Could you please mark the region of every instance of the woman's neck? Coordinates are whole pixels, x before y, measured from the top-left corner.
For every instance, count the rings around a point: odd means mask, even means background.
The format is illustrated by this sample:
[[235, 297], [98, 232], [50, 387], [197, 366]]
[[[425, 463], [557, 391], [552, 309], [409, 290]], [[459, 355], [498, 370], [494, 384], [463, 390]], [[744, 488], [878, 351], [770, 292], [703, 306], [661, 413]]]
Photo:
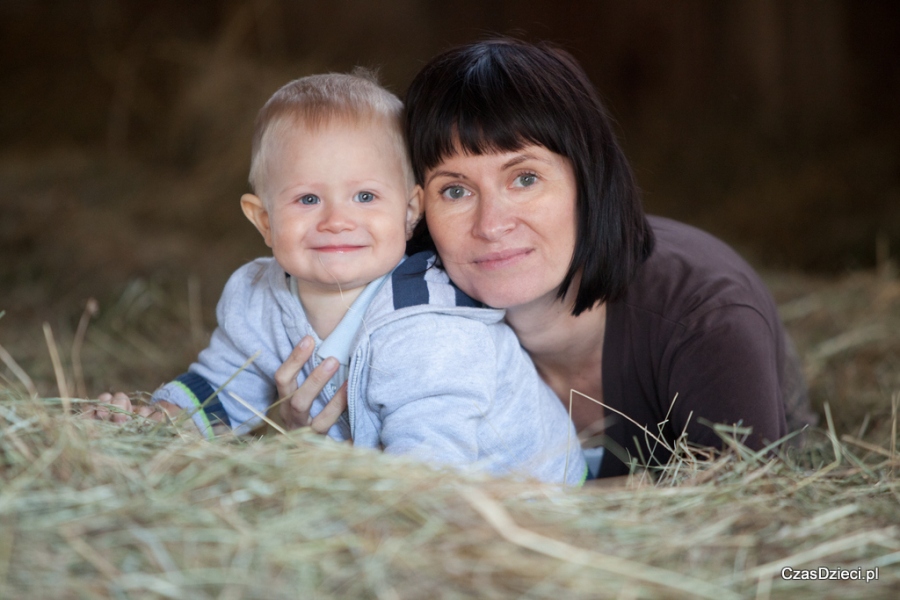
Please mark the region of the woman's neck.
[[543, 380], [547, 383], [570, 413], [570, 417], [580, 435], [593, 435], [604, 430], [603, 389], [602, 366], [606, 311], [605, 303], [574, 317], [571, 312], [572, 303], [554, 299], [548, 303], [516, 307], [507, 310], [507, 321], [516, 333], [522, 346], [527, 350]]
[[567, 297], [561, 301], [554, 298], [507, 309], [506, 320], [515, 332], [522, 346], [526, 349], [545, 379], [553, 376], [577, 379], [590, 372], [600, 373], [599, 369], [601, 360], [606, 318], [605, 304], [601, 304], [576, 316], [572, 315], [572, 301]]

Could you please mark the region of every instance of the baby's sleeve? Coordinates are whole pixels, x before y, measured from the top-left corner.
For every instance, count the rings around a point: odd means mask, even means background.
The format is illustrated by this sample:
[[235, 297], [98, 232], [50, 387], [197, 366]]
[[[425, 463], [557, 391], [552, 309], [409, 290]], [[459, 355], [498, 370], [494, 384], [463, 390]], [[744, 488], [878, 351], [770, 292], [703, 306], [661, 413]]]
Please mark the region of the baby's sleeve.
[[212, 427], [218, 419], [241, 433], [248, 431], [260, 421], [256, 413], [264, 414], [275, 398], [274, 368], [278, 359], [276, 344], [267, 334], [265, 322], [258, 322], [277, 308], [265, 302], [265, 296], [258, 287], [263, 279], [258, 276], [260, 265], [252, 262], [237, 271], [226, 285], [216, 310], [218, 325], [211, 337], [208, 347], [203, 350], [188, 371], [154, 392], [152, 401], [166, 400], [190, 413], [199, 430], [208, 437], [212, 437]]

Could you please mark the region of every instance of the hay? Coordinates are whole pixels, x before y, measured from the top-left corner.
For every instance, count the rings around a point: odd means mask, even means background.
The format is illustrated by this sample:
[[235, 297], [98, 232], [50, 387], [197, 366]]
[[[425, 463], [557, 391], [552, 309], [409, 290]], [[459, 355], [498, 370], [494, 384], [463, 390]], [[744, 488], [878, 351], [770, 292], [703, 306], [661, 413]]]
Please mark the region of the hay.
[[[705, 459], [686, 457], [652, 484], [645, 477], [571, 490], [434, 470], [413, 462], [358, 449], [303, 432], [260, 438], [204, 441], [188, 429], [136, 419], [121, 427], [66, 415], [60, 399], [32, 399], [6, 389], [0, 411], [0, 598], [381, 598], [472, 597], [501, 598], [708, 597], [891, 597], [900, 583], [892, 566], [900, 560], [900, 532], [895, 525], [899, 487], [893, 473], [898, 464], [889, 451], [856, 453], [821, 431], [808, 450], [765, 460], [746, 452]], [[783, 567], [879, 569], [878, 582], [785, 581], [779, 576]]]
[[[77, 417], [83, 400], [72, 398], [70, 416], [57, 389], [150, 389], [189, 362], [198, 344], [197, 296], [184, 281], [135, 280], [116, 296], [100, 298], [100, 310], [87, 329], [82, 303], [65, 319], [51, 319], [53, 337], [40, 335], [45, 317], [28, 322], [18, 313], [2, 317], [4, 371], [0, 371], [0, 598], [415, 598], [446, 597], [525, 598], [834, 597], [895, 598], [900, 582], [895, 571], [900, 558], [896, 439], [897, 405], [900, 400], [900, 339], [867, 333], [898, 330], [900, 288], [893, 278], [869, 272], [829, 281], [776, 273], [768, 276], [810, 375], [811, 394], [822, 415], [823, 429], [810, 432], [805, 449], [781, 447], [775, 460], [732, 443], [730, 454], [712, 457], [682, 445], [667, 470], [567, 491], [518, 482], [439, 472], [415, 463], [354, 448], [300, 432], [261, 438], [202, 440], [188, 427], [134, 420], [121, 427]], [[785, 581], [780, 574], [783, 568], [879, 569], [878, 581]]]
[[[727, 456], [707, 456], [682, 444], [668, 469], [570, 491], [435, 471], [414, 463], [353, 448], [301, 432], [253, 439], [200, 440], [189, 428], [134, 420], [121, 427], [77, 417], [82, 400], [72, 397], [69, 417], [57, 389], [151, 389], [189, 362], [197, 349], [196, 293], [184, 281], [135, 280], [115, 296], [100, 296], [100, 310], [85, 332], [83, 303], [65, 319], [51, 318], [52, 344], [40, 333], [46, 315], [27, 321], [19, 310], [1, 318], [4, 368], [0, 373], [0, 598], [423, 598], [437, 597], [534, 598], [823, 597], [895, 597], [900, 583], [895, 571], [900, 558], [896, 438], [897, 405], [900, 400], [900, 340], [889, 334], [900, 326], [900, 286], [891, 276], [867, 272], [827, 281], [782, 273], [767, 275], [810, 376], [811, 395], [822, 416], [823, 429], [810, 432], [805, 449], [779, 448], [774, 460], [732, 443]], [[780, 574], [783, 568], [879, 569], [878, 581], [785, 581]], [[869, 335], [879, 327], [889, 335]]]

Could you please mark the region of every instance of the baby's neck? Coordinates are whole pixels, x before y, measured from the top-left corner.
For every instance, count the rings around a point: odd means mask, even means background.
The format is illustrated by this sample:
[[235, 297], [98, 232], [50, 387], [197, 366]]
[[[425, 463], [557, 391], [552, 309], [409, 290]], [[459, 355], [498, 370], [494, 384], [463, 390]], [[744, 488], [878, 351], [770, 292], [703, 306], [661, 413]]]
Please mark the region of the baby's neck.
[[364, 290], [365, 286], [345, 291], [307, 290], [299, 289], [299, 295], [304, 311], [313, 329], [320, 339], [324, 340], [330, 335], [346, 314], [350, 306]]

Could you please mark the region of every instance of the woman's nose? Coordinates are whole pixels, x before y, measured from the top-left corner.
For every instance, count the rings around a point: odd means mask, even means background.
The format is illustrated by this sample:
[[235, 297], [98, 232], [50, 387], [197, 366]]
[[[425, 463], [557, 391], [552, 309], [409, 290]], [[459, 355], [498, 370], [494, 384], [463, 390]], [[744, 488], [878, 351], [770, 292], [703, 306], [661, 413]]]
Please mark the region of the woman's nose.
[[507, 203], [503, 202], [501, 197], [492, 194], [482, 196], [479, 201], [475, 216], [475, 221], [473, 225], [473, 234], [488, 241], [496, 241], [514, 228], [515, 221], [512, 209]]
[[322, 213], [322, 217], [318, 226], [318, 230], [334, 233], [353, 229], [355, 225], [350, 208], [339, 203], [327, 203]]

